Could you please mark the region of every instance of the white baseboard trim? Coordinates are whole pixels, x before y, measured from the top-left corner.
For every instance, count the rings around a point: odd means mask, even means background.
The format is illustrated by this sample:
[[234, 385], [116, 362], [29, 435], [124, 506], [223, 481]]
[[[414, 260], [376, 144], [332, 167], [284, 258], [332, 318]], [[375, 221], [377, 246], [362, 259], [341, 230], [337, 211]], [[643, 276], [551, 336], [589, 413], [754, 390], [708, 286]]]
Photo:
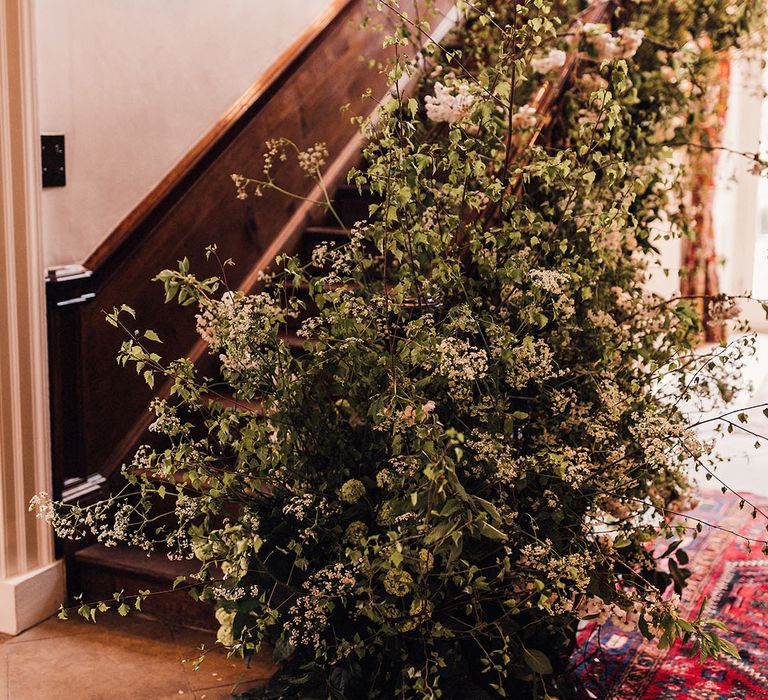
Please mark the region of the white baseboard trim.
[[0, 633], [15, 635], [40, 622], [54, 613], [65, 599], [66, 591], [64, 562], [60, 560], [48, 565], [12, 578], [0, 579]]

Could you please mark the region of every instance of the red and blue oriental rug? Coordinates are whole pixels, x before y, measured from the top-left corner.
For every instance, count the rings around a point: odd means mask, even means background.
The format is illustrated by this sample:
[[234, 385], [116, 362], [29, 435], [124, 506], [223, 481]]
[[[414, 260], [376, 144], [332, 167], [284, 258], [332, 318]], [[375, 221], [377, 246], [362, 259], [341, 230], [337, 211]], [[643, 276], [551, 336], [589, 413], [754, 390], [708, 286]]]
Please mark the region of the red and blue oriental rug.
[[[683, 613], [693, 618], [706, 598], [705, 615], [719, 619], [727, 625], [730, 631], [722, 634], [740, 649], [741, 659], [725, 657], [700, 664], [697, 658], [690, 658], [690, 648], [679, 645], [663, 651], [636, 632], [625, 632], [609, 623], [598, 628], [594, 624], [582, 630], [579, 637], [579, 647], [572, 660], [583, 685], [580, 698], [598, 698], [602, 700], [768, 700], [768, 560], [756, 546], [750, 552], [746, 542], [727, 530], [758, 540], [766, 539], [765, 518], [751, 518], [751, 508], [739, 509], [739, 498], [718, 493], [704, 492], [699, 507], [689, 515], [718, 525], [724, 529], [705, 528], [697, 538], [683, 544], [690, 558], [688, 567], [692, 573], [683, 597]], [[768, 503], [763, 502], [763, 510], [768, 510]]]

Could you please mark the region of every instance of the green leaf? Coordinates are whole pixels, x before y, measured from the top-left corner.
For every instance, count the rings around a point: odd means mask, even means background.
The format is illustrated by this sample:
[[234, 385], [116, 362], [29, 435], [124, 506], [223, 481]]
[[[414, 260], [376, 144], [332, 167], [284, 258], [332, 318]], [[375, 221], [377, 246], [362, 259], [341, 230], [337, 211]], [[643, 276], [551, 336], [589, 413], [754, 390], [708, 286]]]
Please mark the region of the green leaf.
[[446, 537], [457, 526], [451, 521], [444, 521], [439, 523], [428, 533], [424, 539], [425, 545], [430, 545]]
[[541, 675], [549, 675], [553, 673], [553, 668], [549, 659], [543, 652], [535, 649], [525, 649], [524, 652], [523, 657], [526, 664], [534, 673]]
[[156, 332], [152, 330], [146, 330], [144, 333], [144, 337], [150, 340], [160, 343], [162, 343], [162, 341]]
[[474, 497], [474, 501], [489, 514], [494, 522], [499, 523], [501, 522], [501, 517], [496, 507], [490, 502], [482, 498], [478, 497]]
[[126, 616], [128, 615], [130, 611], [130, 607], [127, 603], [123, 602], [118, 608], [118, 613], [122, 616]]
[[505, 541], [508, 539], [507, 535], [496, 528], [484, 520], [477, 521], [478, 528], [482, 535], [489, 539], [496, 541]]

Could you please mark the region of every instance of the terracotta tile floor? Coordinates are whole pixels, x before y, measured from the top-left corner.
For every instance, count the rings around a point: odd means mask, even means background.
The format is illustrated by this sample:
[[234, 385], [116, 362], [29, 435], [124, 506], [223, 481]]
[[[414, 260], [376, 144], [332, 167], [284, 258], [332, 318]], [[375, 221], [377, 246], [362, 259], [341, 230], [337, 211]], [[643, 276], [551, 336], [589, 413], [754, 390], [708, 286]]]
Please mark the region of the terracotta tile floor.
[[52, 618], [15, 637], [0, 637], [0, 700], [184, 700], [228, 700], [233, 690], [241, 692], [262, 682], [274, 671], [268, 653], [255, 660], [249, 669], [237, 658], [228, 659], [222, 651], [212, 649], [197, 671], [193, 669], [191, 661], [199, 656], [201, 645], [212, 648], [216, 640], [213, 633], [172, 627], [146, 617], [134, 616], [120, 619], [104, 614], [95, 625], [76, 618], [65, 622]]

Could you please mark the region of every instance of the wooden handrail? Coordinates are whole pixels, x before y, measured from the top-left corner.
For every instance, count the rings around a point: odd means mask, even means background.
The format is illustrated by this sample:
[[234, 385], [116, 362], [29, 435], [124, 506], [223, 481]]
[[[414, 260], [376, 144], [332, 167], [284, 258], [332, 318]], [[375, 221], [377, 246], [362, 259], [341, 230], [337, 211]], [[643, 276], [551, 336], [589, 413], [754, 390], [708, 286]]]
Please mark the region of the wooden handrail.
[[121, 257], [121, 248], [127, 243], [139, 244], [135, 237], [140, 226], [152, 217], [160, 215], [171, 207], [181, 193], [188, 188], [189, 180], [196, 178], [197, 174], [223, 150], [259, 107], [267, 102], [283, 82], [300, 67], [304, 59], [343, 16], [346, 9], [354, 4], [356, 0], [334, 0], [253, 84], [238, 100], [152, 190], [118, 225], [98, 246], [85, 261], [84, 267], [89, 270], [98, 271], [116, 257]]

